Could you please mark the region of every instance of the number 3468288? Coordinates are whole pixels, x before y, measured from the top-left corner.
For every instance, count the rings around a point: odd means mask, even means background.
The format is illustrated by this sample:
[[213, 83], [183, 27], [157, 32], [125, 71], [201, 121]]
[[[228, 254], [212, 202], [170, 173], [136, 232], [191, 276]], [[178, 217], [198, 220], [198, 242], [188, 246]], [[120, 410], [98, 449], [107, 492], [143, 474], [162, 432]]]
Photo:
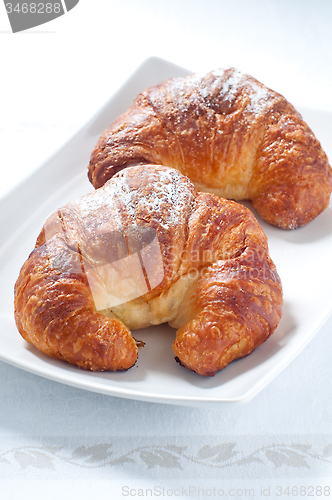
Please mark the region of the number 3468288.
[[16, 4], [12, 3], [5, 3], [6, 9], [8, 14], [15, 13], [25, 14], [29, 13], [34, 14], [45, 14], [45, 13], [49, 14], [54, 13], [56, 14], [61, 13], [61, 3], [51, 3], [17, 3]]

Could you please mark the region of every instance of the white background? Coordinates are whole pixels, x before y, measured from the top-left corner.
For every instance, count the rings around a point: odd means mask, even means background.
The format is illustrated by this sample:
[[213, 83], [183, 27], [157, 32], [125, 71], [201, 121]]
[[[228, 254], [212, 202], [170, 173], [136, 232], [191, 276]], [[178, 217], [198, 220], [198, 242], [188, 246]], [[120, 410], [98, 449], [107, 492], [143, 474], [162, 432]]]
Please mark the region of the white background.
[[[202, 71], [232, 65], [250, 74], [286, 96], [293, 104], [332, 112], [332, 2], [328, 0], [227, 0], [152, 0], [80, 0], [79, 4], [67, 14], [49, 23], [21, 33], [12, 34], [3, 3], [0, 7], [0, 52], [1, 56], [0, 107], [1, 174], [0, 195], [6, 194], [34, 170], [84, 124], [147, 57], [158, 56], [194, 71]], [[331, 319], [297, 359], [255, 399], [240, 407], [216, 411], [137, 402], [98, 395], [63, 386], [0, 363], [0, 456], [1, 474], [13, 473], [3, 484], [8, 499], [44, 498], [47, 490], [49, 498], [70, 498], [71, 490], [86, 498], [103, 493], [106, 498], [122, 498], [121, 487], [131, 481], [132, 487], [156, 484], [166, 469], [157, 465], [150, 469], [145, 464], [131, 477], [125, 465], [117, 469], [99, 466], [92, 470], [73, 464], [73, 477], [65, 474], [66, 459], [53, 456], [54, 467], [40, 467], [28, 460], [25, 466], [12, 454], [28, 445], [34, 449], [49, 440], [70, 452], [81, 447], [118, 439], [115, 446], [119, 454], [121, 440], [133, 449], [135, 440], [155, 439], [155, 443], [168, 436], [178, 436], [188, 444], [194, 436], [200, 436], [202, 447], [206, 443], [235, 441], [246, 457], [245, 442], [253, 450], [278, 443], [302, 443], [302, 464], [266, 462], [275, 466], [272, 472], [251, 469], [245, 486], [265, 484], [262, 477], [278, 477], [279, 485], [299, 484], [304, 469], [313, 484], [332, 484], [332, 476], [328, 450], [318, 459], [308, 458], [309, 445], [323, 448], [332, 441], [332, 358]], [[238, 465], [229, 466], [229, 488], [245, 480]], [[182, 463], [182, 479], [190, 477], [188, 465]], [[220, 471], [210, 467], [211, 476], [216, 484]], [[88, 488], [89, 477], [95, 481], [94, 489]], [[206, 470], [201, 466], [201, 484]], [[76, 440], [72, 447], [68, 443], [74, 436]], [[302, 465], [305, 455], [308, 468]], [[1, 464], [1, 457], [8, 461]]]

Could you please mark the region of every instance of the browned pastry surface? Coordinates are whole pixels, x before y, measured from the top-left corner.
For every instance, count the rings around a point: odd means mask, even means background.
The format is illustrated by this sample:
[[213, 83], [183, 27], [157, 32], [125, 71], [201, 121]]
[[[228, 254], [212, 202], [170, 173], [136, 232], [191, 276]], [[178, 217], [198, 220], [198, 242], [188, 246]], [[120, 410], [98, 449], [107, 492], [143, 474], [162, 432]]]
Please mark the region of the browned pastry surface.
[[91, 157], [89, 168], [89, 179], [96, 188], [100, 187], [119, 170], [137, 164], [160, 164], [178, 169], [192, 180], [198, 190], [210, 192], [222, 197], [235, 200], [251, 200], [262, 218], [271, 224], [287, 229], [292, 229], [307, 224], [328, 206], [332, 187], [331, 168], [319, 142], [293, 106], [282, 96], [266, 87], [250, 76], [232, 69], [214, 71], [204, 76], [198, 75], [168, 80], [161, 84], [147, 89], [136, 98], [129, 110], [119, 117], [101, 136]]
[[20, 334], [43, 352], [90, 370], [121, 370], [130, 368], [136, 361], [138, 349], [129, 329], [136, 329], [168, 322], [178, 330], [173, 346], [175, 355], [181, 364], [202, 375], [211, 376], [231, 362], [250, 353], [273, 333], [281, 317], [282, 289], [276, 269], [269, 255], [267, 239], [251, 212], [239, 204], [205, 193], [198, 193], [189, 179], [176, 170], [161, 166], [142, 165], [122, 170], [98, 190], [64, 206], [48, 218], [36, 242], [36, 246], [23, 266], [15, 286], [15, 318]]

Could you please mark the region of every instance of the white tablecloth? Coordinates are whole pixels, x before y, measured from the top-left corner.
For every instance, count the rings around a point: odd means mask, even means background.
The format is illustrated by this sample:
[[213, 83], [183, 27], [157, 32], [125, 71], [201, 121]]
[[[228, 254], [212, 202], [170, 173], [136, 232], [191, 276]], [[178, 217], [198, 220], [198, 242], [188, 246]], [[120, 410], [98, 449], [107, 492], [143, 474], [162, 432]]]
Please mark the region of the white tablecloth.
[[[106, 396], [73, 388], [31, 374], [2, 362], [0, 366], [0, 493], [4, 500], [95, 498], [116, 499], [137, 497], [228, 498], [268, 497], [272, 498], [313, 497], [332, 498], [332, 341], [332, 317], [306, 348], [275, 380], [250, 402], [236, 407], [212, 410], [149, 403]], [[98, 109], [147, 57], [158, 56], [194, 71], [200, 71], [231, 65], [251, 74], [298, 105], [332, 111], [332, 3], [327, 0], [285, 1], [260, 0], [250, 1], [199, 0], [138, 1], [81, 0], [77, 6], [65, 15], [49, 23], [21, 33], [12, 34], [4, 8], [0, 5], [0, 37], [2, 68], [0, 88], [1, 195], [5, 195], [34, 170]]]

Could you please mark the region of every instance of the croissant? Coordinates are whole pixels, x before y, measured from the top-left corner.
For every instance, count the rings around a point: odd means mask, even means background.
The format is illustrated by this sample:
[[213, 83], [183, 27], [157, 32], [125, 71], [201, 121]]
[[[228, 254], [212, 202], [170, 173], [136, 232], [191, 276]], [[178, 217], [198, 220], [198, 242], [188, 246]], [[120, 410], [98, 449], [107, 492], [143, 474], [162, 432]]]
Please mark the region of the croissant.
[[249, 209], [238, 204], [207, 193], [198, 193], [189, 179], [177, 170], [162, 166], [141, 165], [129, 168], [118, 173], [101, 188], [66, 205], [52, 214], [45, 223], [32, 252], [22, 268], [15, 286], [15, 318], [18, 329], [24, 339], [49, 355], [90, 370], [126, 370], [136, 363], [139, 342], [134, 339], [130, 331], [167, 322], [177, 330], [173, 347], [176, 359], [184, 366], [202, 375], [211, 376], [235, 359], [248, 355], [274, 332], [281, 317], [282, 301], [282, 286], [274, 264], [269, 255], [267, 238]]
[[281, 95], [265, 86], [252, 77], [232, 69], [212, 71], [205, 76], [197, 74], [184, 78], [170, 79], [161, 84], [147, 89], [137, 96], [131, 107], [114, 122], [101, 136], [91, 156], [88, 172], [89, 178], [95, 188], [100, 187], [117, 172], [123, 168], [137, 164], [160, 164], [177, 169], [191, 179], [198, 190], [210, 192], [222, 197], [235, 200], [252, 200], [254, 207], [263, 219], [269, 223], [285, 229], [293, 229], [306, 224], [312, 220], [328, 206], [332, 187], [332, 171], [325, 154], [311, 130], [291, 104]]

